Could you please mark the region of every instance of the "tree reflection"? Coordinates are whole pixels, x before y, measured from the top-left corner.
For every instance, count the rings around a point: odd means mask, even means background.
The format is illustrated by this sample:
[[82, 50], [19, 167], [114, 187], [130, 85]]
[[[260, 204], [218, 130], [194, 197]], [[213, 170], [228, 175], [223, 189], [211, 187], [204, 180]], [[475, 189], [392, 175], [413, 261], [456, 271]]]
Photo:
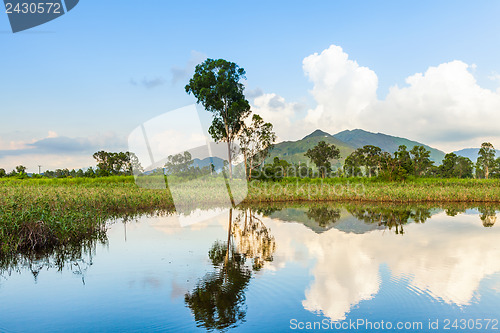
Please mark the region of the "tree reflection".
[[320, 227], [325, 228], [330, 224], [333, 224], [339, 220], [341, 216], [339, 209], [332, 209], [328, 207], [324, 206], [318, 207], [310, 207], [306, 214], [308, 218], [312, 219], [317, 222]]
[[187, 305], [192, 311], [197, 322], [207, 329], [215, 329], [220, 330], [234, 326], [243, 321], [246, 315], [245, 296], [244, 291], [248, 284], [251, 278], [251, 270], [245, 266], [245, 257], [234, 251], [234, 247], [230, 247], [232, 254], [227, 256], [227, 245], [220, 242], [215, 242], [209, 252], [210, 259], [217, 266], [217, 270], [208, 274], [199, 281], [196, 287], [192, 292], [185, 295], [185, 301]]
[[[252, 269], [255, 271], [260, 270], [266, 261], [272, 261], [275, 245], [275, 241], [266, 226], [253, 214], [251, 209], [246, 209], [232, 221], [232, 208], [229, 213], [228, 232], [227, 242], [216, 241], [209, 250], [208, 256], [216, 270], [205, 275], [197, 284], [193, 291], [185, 295], [185, 302], [192, 312], [198, 325], [210, 330], [222, 330], [237, 326], [244, 321], [246, 316], [245, 291], [252, 277]], [[252, 268], [248, 267], [247, 260], [252, 260]]]
[[495, 208], [486, 206], [484, 207], [479, 207], [478, 210], [481, 213], [480, 218], [482, 222], [484, 227], [491, 227], [495, 224], [496, 220], [496, 212]]
[[263, 266], [265, 262], [269, 262], [273, 260], [273, 255], [276, 246], [274, 237], [270, 233], [270, 231], [260, 219], [256, 217], [251, 208], [249, 208], [237, 216], [234, 223], [232, 233], [235, 239], [239, 252], [247, 258], [253, 259], [253, 264], [252, 266], [254, 270], [260, 270]]
[[390, 230], [394, 229], [394, 233], [402, 235], [405, 233], [404, 226], [411, 221], [418, 223], [424, 223], [427, 219], [431, 217], [431, 213], [430, 209], [424, 207], [388, 206], [375, 207], [353, 206], [349, 206], [348, 211], [357, 218], [367, 223], [375, 223], [386, 226]]

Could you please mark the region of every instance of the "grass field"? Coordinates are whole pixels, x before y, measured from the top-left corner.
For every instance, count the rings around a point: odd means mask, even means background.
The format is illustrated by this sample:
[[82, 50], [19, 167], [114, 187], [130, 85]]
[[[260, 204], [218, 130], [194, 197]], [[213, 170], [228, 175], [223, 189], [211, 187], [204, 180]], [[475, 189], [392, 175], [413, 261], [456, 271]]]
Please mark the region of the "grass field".
[[[103, 178], [29, 179], [16, 179], [8, 178], [0, 179], [0, 255], [8, 253], [19, 253], [44, 250], [56, 246], [78, 244], [84, 240], [102, 237], [107, 220], [119, 217], [132, 217], [138, 214], [162, 212], [166, 213], [175, 211], [174, 204], [168, 189], [145, 189], [137, 187], [133, 177], [118, 176]], [[367, 178], [349, 179], [334, 178], [325, 180], [317, 179], [288, 179], [277, 182], [250, 182], [245, 204], [274, 202], [327, 201], [385, 202], [397, 203], [428, 202], [464, 202], [473, 203], [486, 202], [495, 203], [500, 202], [500, 180], [419, 179], [398, 183], [389, 183]], [[184, 201], [204, 205], [216, 205], [228, 193], [214, 181], [206, 181], [207, 189], [201, 190], [186, 184], [179, 188]]]

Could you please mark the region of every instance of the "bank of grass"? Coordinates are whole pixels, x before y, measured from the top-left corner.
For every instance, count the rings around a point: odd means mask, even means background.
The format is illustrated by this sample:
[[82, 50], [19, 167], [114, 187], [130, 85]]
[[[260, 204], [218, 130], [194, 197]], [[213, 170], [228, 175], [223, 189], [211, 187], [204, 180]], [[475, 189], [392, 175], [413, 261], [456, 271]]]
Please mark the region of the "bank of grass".
[[[167, 189], [142, 189], [136, 185], [133, 177], [119, 176], [102, 178], [30, 179], [16, 179], [8, 178], [0, 179], [0, 255], [44, 250], [60, 246], [79, 244], [90, 239], [102, 237], [105, 232], [105, 222], [111, 218], [130, 217], [138, 214], [160, 212], [172, 212], [174, 208], [173, 199]], [[377, 179], [357, 178], [343, 179], [339, 178], [327, 179], [295, 179], [291, 178], [276, 182], [251, 182], [244, 204], [278, 202], [327, 201], [376, 202], [407, 203], [418, 202], [464, 202], [473, 203], [500, 202], [500, 180], [422, 179], [414, 179], [404, 182], [384, 182]], [[188, 182], [178, 187], [183, 202], [199, 205], [216, 205], [228, 196], [225, 188], [220, 186], [222, 179], [207, 181], [208, 189], [204, 191]]]
[[105, 227], [105, 222], [111, 218], [128, 216], [160, 210], [173, 210], [172, 200], [166, 191], [140, 189], [135, 185], [133, 177], [107, 177], [109, 178], [89, 179], [80, 178], [70, 179], [31, 179], [27, 180], [7, 179], [0, 180], [0, 254], [39, 251], [59, 246], [67, 246], [102, 237]]
[[344, 201], [377, 202], [409, 203], [416, 202], [466, 202], [470, 203], [479, 202], [483, 203], [494, 202], [500, 202], [500, 179], [450, 179], [416, 178], [401, 182], [389, 182], [374, 178], [353, 178], [311, 179], [300, 180], [291, 178], [276, 182], [263, 182], [251, 184], [247, 201], [254, 202], [299, 201]]

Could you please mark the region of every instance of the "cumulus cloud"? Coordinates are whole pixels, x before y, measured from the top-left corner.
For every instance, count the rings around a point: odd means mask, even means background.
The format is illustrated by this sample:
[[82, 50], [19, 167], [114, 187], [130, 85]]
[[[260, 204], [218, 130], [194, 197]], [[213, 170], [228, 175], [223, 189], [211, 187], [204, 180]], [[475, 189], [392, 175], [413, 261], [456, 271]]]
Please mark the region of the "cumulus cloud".
[[284, 98], [276, 94], [272, 93], [270, 94], [263, 94], [254, 98], [252, 105], [252, 112], [261, 116], [266, 122], [270, 122], [274, 125], [274, 129], [278, 137], [278, 141], [290, 139], [296, 139], [296, 135], [307, 135], [312, 128], [311, 126], [303, 126], [297, 127], [294, 123], [295, 118], [304, 110], [304, 106], [299, 103], [295, 103], [286, 102]]
[[[473, 146], [478, 146], [484, 141], [491, 141], [500, 145], [500, 137], [497, 127], [500, 117], [500, 90], [494, 91], [482, 87], [478, 84], [474, 75], [476, 65], [457, 60], [429, 67], [425, 72], [414, 74], [406, 78], [404, 87], [392, 86], [384, 99], [377, 98], [378, 78], [374, 71], [357, 63], [339, 46], [333, 45], [324, 51], [310, 55], [303, 60], [303, 72], [314, 85], [310, 92], [318, 105], [308, 110], [306, 116], [292, 123], [285, 121], [283, 125], [279, 122], [290, 114], [284, 112], [282, 117], [274, 116], [276, 129], [285, 137], [293, 136], [295, 140], [300, 138], [296, 133], [296, 128], [319, 129], [332, 133], [348, 129], [361, 128], [366, 130], [404, 137], [425, 143], [447, 151]], [[489, 79], [496, 80], [498, 76], [493, 74]], [[294, 104], [283, 100], [283, 104]]]
[[311, 93], [318, 104], [316, 108], [309, 110], [305, 120], [318, 126], [325, 125], [339, 129], [355, 126], [360, 113], [364, 109], [376, 101], [376, 92], [378, 84], [378, 77], [373, 71], [366, 67], [359, 66], [357, 62], [349, 59], [347, 54], [338, 46], [333, 45], [319, 54], [316, 53], [307, 57], [303, 61], [303, 71], [314, 84]]
[[391, 88], [385, 100], [378, 102], [363, 110], [358, 123], [366, 128], [381, 129], [385, 131], [391, 129], [395, 135], [404, 135], [432, 144], [450, 146], [456, 143], [480, 145], [483, 138], [498, 136], [497, 124], [500, 119], [500, 94], [479, 86], [469, 70], [470, 66], [460, 61], [452, 61], [435, 67], [431, 67], [424, 73], [418, 73], [406, 78], [407, 87], [401, 87], [395, 86]]

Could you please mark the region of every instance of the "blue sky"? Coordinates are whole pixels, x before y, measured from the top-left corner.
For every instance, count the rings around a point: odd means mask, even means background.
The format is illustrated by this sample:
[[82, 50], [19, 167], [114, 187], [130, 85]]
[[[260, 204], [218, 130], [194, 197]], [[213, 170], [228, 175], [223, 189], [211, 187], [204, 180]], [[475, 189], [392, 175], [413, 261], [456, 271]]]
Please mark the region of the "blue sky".
[[[195, 64], [207, 58], [223, 58], [237, 63], [247, 71], [247, 92], [255, 111], [268, 116], [281, 139], [298, 139], [320, 125], [326, 131], [333, 133], [343, 129], [359, 127], [414, 139], [447, 151], [480, 144], [482, 139], [490, 139], [495, 145], [495, 128], [490, 128], [481, 136], [481, 122], [471, 131], [449, 119], [468, 119], [463, 110], [471, 109], [470, 119], [479, 119], [497, 106], [500, 41], [500, 2], [496, 1], [404, 1], [272, 1], [233, 2], [103, 1], [85, 0], [65, 15], [53, 21], [25, 32], [11, 34], [6, 13], [0, 13], [0, 42], [2, 46], [0, 78], [0, 167], [10, 169], [22, 163], [35, 172], [39, 163], [51, 168], [62, 167], [77, 168], [94, 164], [88, 152], [94, 149], [126, 150], [126, 136], [140, 124], [165, 112], [194, 103], [194, 98], [183, 91]], [[352, 104], [327, 98], [344, 89], [353, 96], [376, 94], [361, 106], [336, 110], [336, 106]], [[450, 93], [449, 104], [429, 104], [429, 91], [435, 91], [436, 86], [447, 87], [438, 97]], [[430, 114], [453, 108], [457, 103], [463, 105], [444, 118], [430, 118]], [[408, 131], [406, 127], [427, 126], [427, 123], [441, 123], [440, 127], [430, 127], [428, 132], [416, 129]], [[423, 110], [404, 107], [416, 98], [424, 103]], [[360, 113], [366, 119], [378, 118], [370, 122], [353, 119], [345, 122], [339, 120]], [[309, 67], [309, 73], [305, 70], [304, 59], [316, 53], [319, 57]], [[345, 76], [323, 77], [320, 73], [345, 70]], [[364, 90], [352, 91], [365, 79], [374, 83]], [[422, 82], [412, 84], [406, 79], [423, 72]], [[469, 100], [460, 100], [464, 90], [473, 92]], [[486, 93], [491, 102], [476, 105]], [[449, 88], [447, 82], [459, 82], [465, 84]], [[389, 96], [390, 88], [396, 86], [400, 90]], [[414, 119], [403, 112], [421, 115]], [[386, 117], [395, 121], [388, 127]]]

